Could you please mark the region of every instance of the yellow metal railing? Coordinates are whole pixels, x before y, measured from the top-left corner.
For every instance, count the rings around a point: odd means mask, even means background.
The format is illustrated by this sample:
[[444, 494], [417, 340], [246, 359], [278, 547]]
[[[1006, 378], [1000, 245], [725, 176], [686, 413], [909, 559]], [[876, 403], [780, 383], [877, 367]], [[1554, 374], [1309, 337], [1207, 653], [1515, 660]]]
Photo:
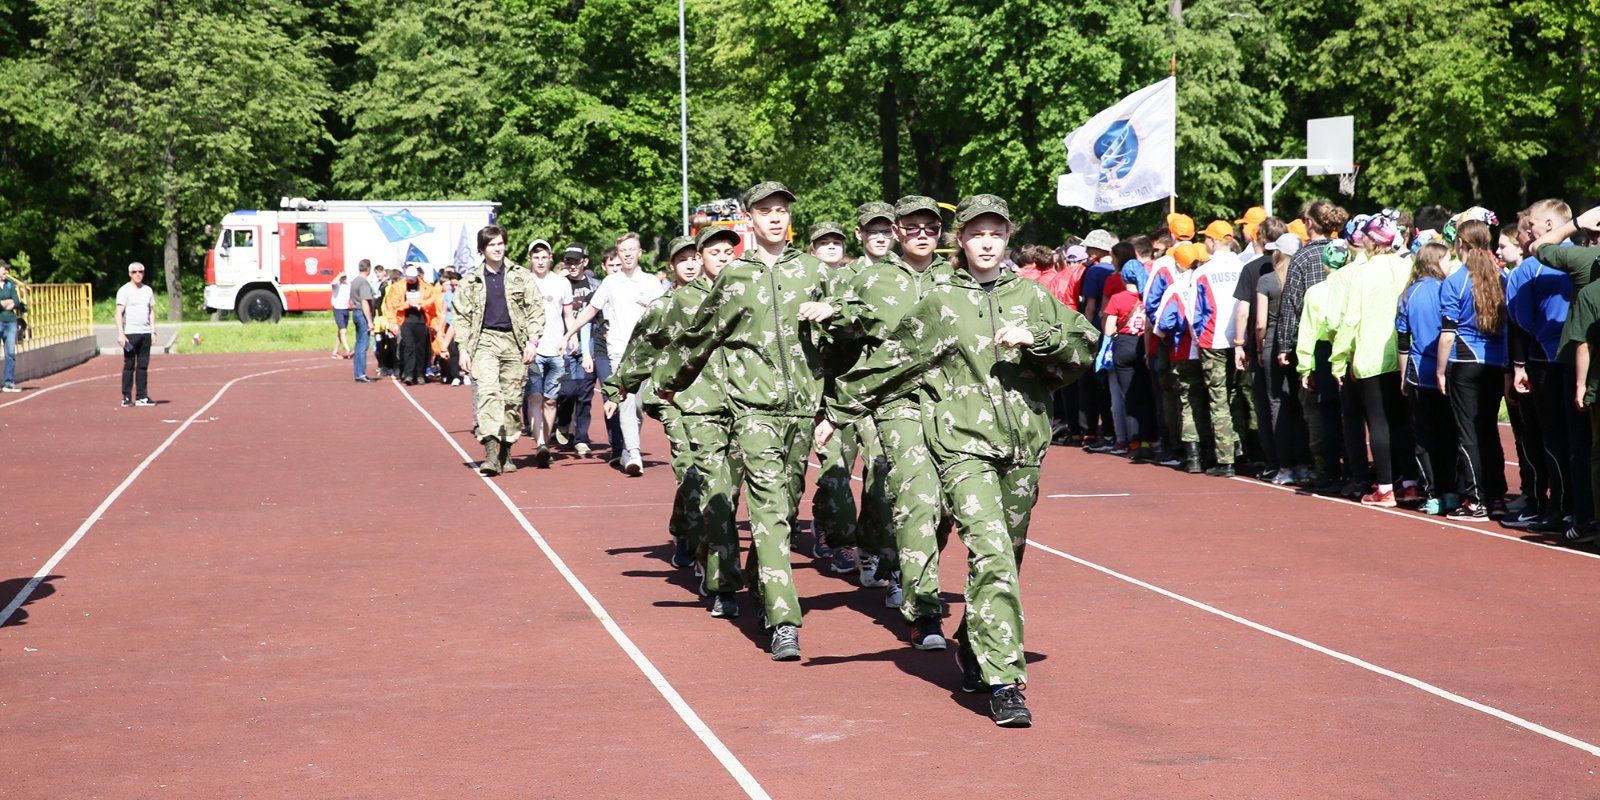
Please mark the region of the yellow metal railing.
[[24, 316], [28, 325], [27, 338], [18, 341], [17, 350], [22, 353], [56, 344], [92, 336], [92, 299], [91, 286], [86, 283], [74, 284], [21, 284], [21, 295], [28, 309]]

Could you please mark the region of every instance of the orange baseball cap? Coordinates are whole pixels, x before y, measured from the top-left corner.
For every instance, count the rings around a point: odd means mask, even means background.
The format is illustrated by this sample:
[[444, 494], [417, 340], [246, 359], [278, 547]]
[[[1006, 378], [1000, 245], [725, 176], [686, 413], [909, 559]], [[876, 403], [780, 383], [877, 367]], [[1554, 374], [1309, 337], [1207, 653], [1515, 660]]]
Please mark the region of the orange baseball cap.
[[1234, 234], [1233, 226], [1222, 220], [1215, 220], [1208, 224], [1203, 233], [1206, 237], [1214, 239], [1221, 239], [1232, 238]]
[[1300, 219], [1295, 219], [1287, 224], [1287, 230], [1299, 237], [1302, 243], [1309, 242], [1309, 235], [1304, 221]]
[[1197, 263], [1203, 263], [1209, 260], [1209, 253], [1204, 245], [1187, 242], [1176, 246], [1171, 252], [1176, 262], [1184, 269], [1189, 269]]
[[1166, 219], [1169, 232], [1175, 239], [1184, 240], [1190, 240], [1194, 237], [1196, 229], [1194, 220], [1188, 215], [1173, 213], [1167, 215]]
[[1235, 220], [1235, 224], [1239, 224], [1249, 228], [1251, 228], [1266, 219], [1268, 215], [1263, 207], [1255, 206], [1246, 210], [1240, 219]]

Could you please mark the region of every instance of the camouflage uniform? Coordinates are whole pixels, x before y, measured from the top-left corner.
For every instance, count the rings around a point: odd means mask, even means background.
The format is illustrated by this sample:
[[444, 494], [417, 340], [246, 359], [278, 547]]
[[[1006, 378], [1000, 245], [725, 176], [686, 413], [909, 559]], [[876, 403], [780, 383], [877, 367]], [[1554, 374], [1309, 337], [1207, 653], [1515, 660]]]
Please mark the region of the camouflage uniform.
[[752, 528], [753, 560], [767, 628], [802, 623], [789, 560], [790, 527], [802, 493], [813, 420], [821, 405], [824, 366], [822, 334], [814, 324], [797, 322], [799, 304], [831, 294], [830, 271], [816, 258], [789, 247], [770, 268], [751, 251], [721, 271], [695, 319], [676, 340], [682, 349], [681, 363], [661, 380], [662, 389], [674, 392], [686, 390], [714, 362], [720, 361], [732, 420], [730, 453], [742, 475]]
[[[871, 356], [838, 380], [838, 402], [830, 402], [829, 415], [836, 423], [849, 422], [875, 405], [925, 391], [924, 437], [940, 475], [942, 491], [969, 551], [965, 618], [955, 637], [973, 652], [984, 680], [991, 685], [1026, 683], [1018, 571], [1030, 513], [1037, 496], [1037, 470], [1049, 445], [1052, 392], [1091, 369], [1100, 335], [1080, 314], [1067, 308], [1036, 283], [1003, 271], [988, 290], [960, 269], [930, 290]], [[963, 201], [956, 219], [971, 219], [985, 213], [1008, 213], [1000, 199], [982, 195]], [[1034, 345], [1005, 348], [993, 343], [993, 335], [1005, 325], [1021, 325], [1033, 334]]]
[[509, 332], [482, 329], [486, 300], [484, 266], [463, 278], [452, 300], [453, 326], [459, 332], [460, 352], [469, 356], [474, 387], [475, 420], [480, 441], [498, 439], [508, 444], [519, 440], [522, 428], [521, 406], [527, 375], [523, 355], [530, 339], [544, 329], [544, 300], [530, 271], [507, 260], [503, 262], [505, 300], [513, 330]]

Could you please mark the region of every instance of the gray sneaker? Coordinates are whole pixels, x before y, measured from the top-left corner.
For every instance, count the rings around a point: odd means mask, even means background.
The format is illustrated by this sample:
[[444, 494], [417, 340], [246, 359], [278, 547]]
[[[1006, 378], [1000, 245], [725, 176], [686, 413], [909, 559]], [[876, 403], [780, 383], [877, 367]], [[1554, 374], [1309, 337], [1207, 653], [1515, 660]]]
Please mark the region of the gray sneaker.
[[770, 649], [772, 661], [794, 661], [801, 659], [801, 652], [798, 640], [798, 630], [796, 626], [789, 624], [780, 624], [773, 630]]
[[[717, 594], [712, 602], [710, 609], [711, 616], [718, 618], [737, 618], [740, 614], [740, 609], [735, 594], [731, 592]], [[798, 654], [797, 644], [795, 650]]]

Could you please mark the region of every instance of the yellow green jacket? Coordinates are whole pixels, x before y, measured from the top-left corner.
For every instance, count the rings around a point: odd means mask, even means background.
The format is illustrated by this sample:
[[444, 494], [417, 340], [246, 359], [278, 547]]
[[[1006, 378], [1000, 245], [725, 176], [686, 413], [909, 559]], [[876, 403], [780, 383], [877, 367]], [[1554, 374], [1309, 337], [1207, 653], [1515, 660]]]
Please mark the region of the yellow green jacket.
[[1330, 363], [1334, 375], [1343, 376], [1348, 369], [1359, 380], [1399, 370], [1398, 338], [1394, 320], [1400, 296], [1407, 284], [1411, 269], [1411, 263], [1394, 252], [1347, 265], [1328, 279], [1338, 279], [1343, 296], [1334, 321]]

